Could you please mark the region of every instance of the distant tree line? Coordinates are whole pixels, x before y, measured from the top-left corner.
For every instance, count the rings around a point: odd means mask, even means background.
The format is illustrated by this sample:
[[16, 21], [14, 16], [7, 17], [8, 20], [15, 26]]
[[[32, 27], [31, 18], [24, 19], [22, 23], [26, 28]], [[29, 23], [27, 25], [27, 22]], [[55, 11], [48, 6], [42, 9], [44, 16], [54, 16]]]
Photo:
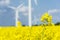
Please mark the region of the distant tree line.
[[[56, 22], [58, 23], [55, 23], [55, 25], [60, 25], [60, 22]], [[31, 26], [41, 26], [42, 24], [39, 25], [37, 24]], [[27, 25], [21, 25], [25, 27]]]
[[[58, 22], [53, 25], [60, 25], [60, 22]], [[43, 24], [38, 25], [38, 24], [34, 25], [31, 26], [41, 26]], [[47, 26], [48, 26], [48, 25], [47, 24]]]
[[55, 25], [60, 25], [60, 22], [56, 22], [58, 23], [55, 23]]

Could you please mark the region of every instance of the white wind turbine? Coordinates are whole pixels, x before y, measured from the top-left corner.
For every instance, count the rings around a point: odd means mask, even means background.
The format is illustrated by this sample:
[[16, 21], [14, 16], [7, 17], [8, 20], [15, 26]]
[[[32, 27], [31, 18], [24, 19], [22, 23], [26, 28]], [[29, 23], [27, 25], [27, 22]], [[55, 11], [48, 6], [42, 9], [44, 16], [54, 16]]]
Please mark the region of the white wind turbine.
[[19, 16], [19, 9], [24, 5], [22, 4], [17, 7], [8, 6], [8, 7], [13, 9], [14, 11], [15, 9], [16, 15], [15, 13], [16, 17], [16, 25], [17, 27], [17, 23], [19, 18], [18, 14]]
[[31, 21], [31, 0], [29, 0], [29, 27], [31, 27], [32, 26]]
[[35, 15], [32, 22], [32, 24], [36, 25], [39, 21], [39, 20]]
[[[31, 9], [32, 9], [31, 2], [33, 0], [29, 0], [29, 24], [30, 28], [32, 25], [32, 21], [31, 12], [32, 14]], [[34, 1], [37, 6], [37, 0], [34, 0]]]
[[[23, 6], [23, 4], [22, 4], [17, 7], [7, 6], [15, 10], [16, 12], [16, 25], [17, 27], [18, 16], [19, 8]], [[32, 26], [31, 21], [31, 0], [29, 0], [29, 26], [31, 27]], [[35, 4], [37, 4], [37, 0], [34, 0]]]

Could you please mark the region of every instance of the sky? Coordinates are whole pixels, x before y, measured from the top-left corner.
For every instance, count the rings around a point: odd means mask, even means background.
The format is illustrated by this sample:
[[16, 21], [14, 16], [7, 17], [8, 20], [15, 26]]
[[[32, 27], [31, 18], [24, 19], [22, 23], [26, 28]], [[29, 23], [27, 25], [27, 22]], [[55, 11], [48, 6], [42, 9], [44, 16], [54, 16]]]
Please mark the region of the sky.
[[[38, 24], [39, 24], [43, 23], [40, 21], [41, 16], [46, 12], [47, 12], [51, 15], [52, 15], [53, 18], [52, 21], [54, 23], [60, 22], [60, 17], [59, 19], [60, 15], [60, 0], [35, 0], [37, 2], [33, 2], [35, 1], [33, 0], [32, 1], [32, 7], [34, 10], [32, 12], [32, 23], [33, 25]], [[35, 19], [34, 20], [34, 18], [35, 18]], [[36, 21], [36, 19], [37, 19], [37, 20]], [[34, 23], [35, 21], [35, 24]]]
[[[29, 0], [0, 0], [0, 25], [3, 26], [1, 25], [6, 26], [15, 25], [15, 20], [16, 22], [15, 17], [16, 9], [19, 5], [23, 4], [22, 7], [18, 8], [19, 12], [19, 19], [18, 19], [22, 24], [23, 25], [28, 25], [29, 22], [28, 17], [28, 5], [29, 1], [28, 3]], [[31, 0], [31, 2], [32, 8], [31, 6], [32, 11], [31, 9], [32, 13], [31, 11], [32, 15], [31, 13], [32, 17], [31, 16], [32, 20], [32, 25], [38, 24], [42, 24], [41, 23], [40, 19], [42, 15], [46, 12], [50, 12], [48, 13], [53, 16], [53, 23], [60, 22], [60, 17], [59, 19], [60, 15], [60, 0]]]
[[[19, 17], [19, 19], [18, 19], [22, 24], [23, 25], [28, 25], [28, 0], [0, 0], [0, 26], [10, 26], [15, 25], [16, 21], [15, 18], [16, 20], [16, 14], [15, 16], [16, 12], [16, 9], [18, 9], [19, 13], [18, 11], [19, 15], [18, 13]], [[20, 7], [19, 6], [22, 4], [22, 6]], [[19, 8], [17, 8], [18, 6]]]

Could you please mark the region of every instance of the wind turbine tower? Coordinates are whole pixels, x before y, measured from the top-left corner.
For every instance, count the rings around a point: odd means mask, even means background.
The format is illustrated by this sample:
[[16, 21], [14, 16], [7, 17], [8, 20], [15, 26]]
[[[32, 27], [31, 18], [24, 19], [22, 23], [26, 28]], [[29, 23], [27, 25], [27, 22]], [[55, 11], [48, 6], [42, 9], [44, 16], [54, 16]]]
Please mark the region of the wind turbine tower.
[[8, 6], [8, 7], [13, 9], [14, 10], [15, 10], [16, 19], [15, 17], [16, 23], [15, 24], [17, 28], [18, 24], [17, 23], [19, 20], [18, 21], [19, 17], [19, 9], [24, 5], [22, 4], [21, 4], [17, 7]]

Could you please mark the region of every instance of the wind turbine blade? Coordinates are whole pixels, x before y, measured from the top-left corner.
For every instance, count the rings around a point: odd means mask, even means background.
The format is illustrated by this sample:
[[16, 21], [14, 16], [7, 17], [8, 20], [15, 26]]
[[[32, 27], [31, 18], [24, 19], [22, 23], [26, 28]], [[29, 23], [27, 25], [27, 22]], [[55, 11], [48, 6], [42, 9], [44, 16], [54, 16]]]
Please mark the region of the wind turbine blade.
[[24, 3], [20, 4], [17, 8], [18, 9], [23, 6]]
[[14, 9], [12, 10], [14, 10], [17, 8], [10, 6], [7, 7]]
[[38, 5], [37, 0], [34, 0], [34, 1], [37, 6], [37, 3]]

